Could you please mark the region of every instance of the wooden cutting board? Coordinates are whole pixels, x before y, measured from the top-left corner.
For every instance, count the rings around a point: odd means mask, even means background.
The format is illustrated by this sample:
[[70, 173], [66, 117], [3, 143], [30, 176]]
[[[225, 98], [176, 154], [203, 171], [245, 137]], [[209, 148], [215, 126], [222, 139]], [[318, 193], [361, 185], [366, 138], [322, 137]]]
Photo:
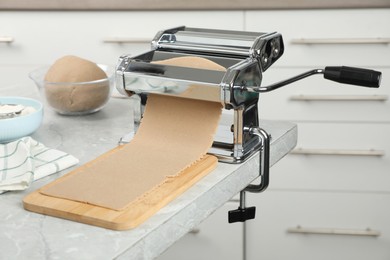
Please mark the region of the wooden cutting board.
[[[26, 210], [38, 213], [66, 219], [92, 225], [115, 230], [125, 230], [135, 228], [146, 220], [167, 204], [189, 188], [195, 183], [214, 169], [217, 164], [217, 158], [207, 154], [204, 158], [184, 171], [176, 177], [170, 178], [153, 191], [148, 193], [140, 200], [132, 202], [126, 209], [119, 211], [109, 209], [80, 202], [64, 199], [43, 195], [38, 190], [26, 196], [23, 200], [23, 205]], [[53, 182], [61, 182], [65, 175]]]

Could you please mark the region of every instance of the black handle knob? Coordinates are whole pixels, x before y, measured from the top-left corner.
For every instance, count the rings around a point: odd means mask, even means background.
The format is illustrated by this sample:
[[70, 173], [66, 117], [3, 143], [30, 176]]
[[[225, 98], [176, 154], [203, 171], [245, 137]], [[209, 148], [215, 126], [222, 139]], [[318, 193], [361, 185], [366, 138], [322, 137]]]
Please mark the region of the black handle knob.
[[377, 88], [380, 86], [381, 76], [382, 73], [378, 71], [366, 69], [350, 67], [343, 66], [339, 67], [335, 67], [325, 67], [324, 74], [324, 78], [341, 83], [362, 86], [366, 87]]
[[238, 209], [229, 211], [228, 214], [228, 222], [231, 223], [240, 222], [244, 222], [247, 220], [254, 219], [255, 217], [256, 212], [256, 208], [254, 207], [243, 208], [239, 207]]

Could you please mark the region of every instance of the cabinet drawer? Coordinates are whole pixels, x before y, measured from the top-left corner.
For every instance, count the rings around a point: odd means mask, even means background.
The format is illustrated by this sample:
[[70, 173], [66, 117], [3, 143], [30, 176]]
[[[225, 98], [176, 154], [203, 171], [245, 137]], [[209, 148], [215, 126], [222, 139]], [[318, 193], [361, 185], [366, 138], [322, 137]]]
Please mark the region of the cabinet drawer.
[[238, 203], [228, 202], [214, 213], [207, 219], [196, 229], [189, 233], [177, 242], [158, 258], [158, 260], [180, 260], [184, 259], [188, 260], [209, 259], [213, 259], [236, 260], [243, 259], [243, 223], [228, 224], [228, 211], [238, 207]]
[[390, 192], [390, 138], [388, 134], [390, 131], [390, 124], [337, 124], [315, 123], [300, 123], [298, 126], [298, 143], [292, 154], [288, 155], [271, 169], [270, 189], [322, 190], [365, 191], [370, 192], [375, 191], [386, 192]]
[[[247, 260], [264, 259], [300, 259], [305, 260], [312, 259], [323, 260], [327, 259], [342, 260], [347, 259], [364, 260], [369, 259], [384, 260], [390, 258], [390, 226], [387, 221], [390, 217], [390, 212], [388, 206], [390, 202], [390, 194], [354, 194], [311, 192], [295, 192], [267, 191], [261, 194], [248, 194], [248, 205], [257, 205], [260, 212], [255, 220], [246, 222]], [[288, 232], [293, 230], [300, 226], [300, 231], [309, 231], [305, 234]], [[324, 234], [316, 234], [319, 230]]]
[[[368, 88], [337, 83], [324, 79], [322, 75], [315, 75], [276, 90], [266, 93], [261, 93], [260, 98], [260, 117], [265, 119], [280, 120], [304, 121], [308, 120], [335, 121], [356, 121], [365, 122], [390, 121], [390, 84], [389, 78], [386, 76], [390, 74], [390, 67], [385, 67], [373, 68], [382, 72], [382, 80], [380, 88]], [[304, 68], [272, 68], [264, 73], [262, 86], [265, 86], [302, 73], [312, 68], [302, 67]]]
[[[238, 11], [213, 12], [209, 11], [179, 12], [156, 12], [2, 12], [0, 18], [0, 36], [10, 36], [15, 40], [11, 43], [0, 43], [0, 64], [50, 64], [59, 57], [69, 54], [77, 55], [97, 62], [115, 65], [120, 55], [125, 54], [134, 54], [144, 52], [150, 49], [150, 42], [157, 32], [161, 30], [184, 25], [196, 27], [212, 27], [217, 28], [243, 30], [243, 13]], [[111, 41], [119, 38], [118, 44]]]
[[[246, 29], [250, 31], [278, 31], [283, 35], [285, 44], [285, 52], [283, 56], [274, 66], [330, 65], [361, 65], [368, 66], [389, 65], [389, 60], [385, 58], [390, 56], [390, 31], [388, 25], [390, 22], [390, 9], [377, 9], [363, 10], [342, 9], [338, 10], [307, 10], [285, 11], [253, 11], [247, 12], [246, 19]], [[308, 44], [304, 42], [312, 42]]]

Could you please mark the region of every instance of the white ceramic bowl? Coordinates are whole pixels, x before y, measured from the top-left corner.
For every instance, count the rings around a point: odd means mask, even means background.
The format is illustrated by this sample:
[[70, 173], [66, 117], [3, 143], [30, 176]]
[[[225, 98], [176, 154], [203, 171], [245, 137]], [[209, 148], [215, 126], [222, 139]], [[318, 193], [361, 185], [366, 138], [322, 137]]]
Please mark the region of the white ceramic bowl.
[[29, 76], [36, 84], [45, 97], [50, 107], [54, 109], [57, 112], [64, 115], [82, 115], [96, 112], [102, 109], [106, 104], [110, 98], [114, 82], [114, 69], [108, 66], [99, 64], [98, 65], [106, 74], [108, 78], [93, 81], [72, 83], [62, 82], [48, 82], [44, 80], [46, 74], [50, 66], [40, 68], [30, 73]]
[[20, 138], [26, 136], [30, 135], [38, 129], [42, 122], [43, 114], [43, 105], [38, 101], [34, 99], [27, 98], [21, 97], [0, 97], [0, 104], [19, 104], [25, 106], [34, 107], [35, 111], [31, 113], [10, 118], [4, 118], [0, 119], [0, 143], [6, 143]]

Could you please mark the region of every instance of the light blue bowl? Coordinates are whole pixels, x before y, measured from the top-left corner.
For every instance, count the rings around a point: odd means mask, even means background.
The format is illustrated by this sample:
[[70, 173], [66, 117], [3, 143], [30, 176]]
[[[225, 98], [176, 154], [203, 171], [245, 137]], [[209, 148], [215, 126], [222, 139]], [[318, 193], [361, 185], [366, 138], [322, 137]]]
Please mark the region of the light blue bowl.
[[42, 122], [43, 114], [43, 105], [38, 101], [33, 99], [21, 97], [0, 97], [0, 104], [21, 104], [21, 105], [33, 107], [36, 111], [30, 114], [18, 116], [12, 118], [0, 119], [0, 143], [6, 143], [20, 138], [26, 136], [30, 135], [38, 129]]

